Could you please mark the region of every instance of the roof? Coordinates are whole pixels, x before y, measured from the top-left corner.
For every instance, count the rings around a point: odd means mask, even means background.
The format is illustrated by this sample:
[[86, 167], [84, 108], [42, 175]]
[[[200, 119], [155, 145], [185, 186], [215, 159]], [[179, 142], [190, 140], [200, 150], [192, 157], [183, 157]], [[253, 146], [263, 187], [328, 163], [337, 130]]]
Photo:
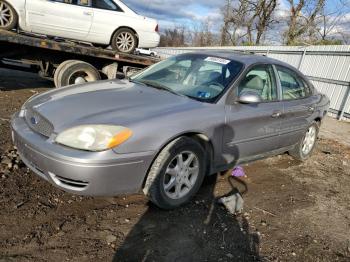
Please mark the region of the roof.
[[242, 63], [247, 66], [257, 63], [263, 63], [276, 64], [283, 65], [283, 66], [295, 69], [295, 68], [286, 63], [282, 62], [282, 61], [271, 58], [264, 56], [241, 52], [226, 50], [205, 50], [201, 51], [197, 51], [190, 54], [197, 54], [213, 56], [237, 61]]

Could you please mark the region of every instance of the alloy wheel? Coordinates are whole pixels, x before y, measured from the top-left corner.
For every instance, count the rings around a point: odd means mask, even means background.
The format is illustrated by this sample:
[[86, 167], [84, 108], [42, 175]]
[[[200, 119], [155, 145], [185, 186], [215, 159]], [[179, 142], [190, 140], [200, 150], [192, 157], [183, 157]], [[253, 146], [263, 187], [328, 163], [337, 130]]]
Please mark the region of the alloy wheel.
[[134, 42], [135, 40], [132, 34], [128, 32], [122, 32], [117, 36], [116, 43], [118, 50], [126, 53], [131, 51], [133, 48], [135, 44]]
[[13, 18], [13, 13], [11, 9], [8, 4], [4, 2], [0, 2], [0, 28], [9, 26], [12, 22]]
[[313, 126], [311, 126], [306, 133], [302, 146], [302, 152], [304, 155], [308, 155], [311, 151], [315, 143], [316, 139], [316, 128]]
[[184, 151], [175, 156], [170, 162], [166, 170], [163, 183], [163, 187], [166, 195], [170, 198], [175, 200], [180, 199], [187, 195], [195, 185], [198, 178], [199, 172], [199, 160], [197, 156], [192, 152], [188, 151]]

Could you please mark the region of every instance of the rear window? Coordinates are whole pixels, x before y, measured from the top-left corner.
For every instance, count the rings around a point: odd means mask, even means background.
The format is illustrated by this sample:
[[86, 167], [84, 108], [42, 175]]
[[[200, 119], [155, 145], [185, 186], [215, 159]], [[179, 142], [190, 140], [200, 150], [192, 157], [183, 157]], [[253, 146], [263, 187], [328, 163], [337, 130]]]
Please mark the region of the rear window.
[[92, 0], [92, 6], [95, 8], [107, 10], [122, 12], [123, 10], [116, 4], [113, 1], [109, 0]]

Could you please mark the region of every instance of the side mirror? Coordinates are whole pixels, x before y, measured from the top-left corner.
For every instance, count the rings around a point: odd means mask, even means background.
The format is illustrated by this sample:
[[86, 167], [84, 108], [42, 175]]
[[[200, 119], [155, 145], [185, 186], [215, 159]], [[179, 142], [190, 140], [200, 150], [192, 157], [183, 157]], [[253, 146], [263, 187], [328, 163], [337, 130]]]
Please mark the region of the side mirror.
[[260, 103], [262, 100], [261, 96], [255, 93], [256, 92], [248, 91], [243, 91], [238, 98], [238, 102], [244, 104]]

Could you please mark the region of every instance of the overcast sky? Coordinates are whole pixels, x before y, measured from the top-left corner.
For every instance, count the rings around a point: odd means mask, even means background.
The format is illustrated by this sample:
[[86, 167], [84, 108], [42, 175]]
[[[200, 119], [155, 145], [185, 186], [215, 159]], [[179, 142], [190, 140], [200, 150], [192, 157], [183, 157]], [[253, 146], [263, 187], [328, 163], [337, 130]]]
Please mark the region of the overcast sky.
[[[140, 14], [149, 17], [156, 18], [159, 22], [161, 29], [171, 28], [177, 25], [185, 25], [191, 28], [191, 26], [209, 18], [211, 22], [214, 31], [218, 31], [222, 23], [222, 19], [220, 13], [220, 8], [225, 4], [225, 0], [124, 0], [125, 3]], [[330, 13], [339, 10], [339, 1], [348, 2], [350, 8], [350, 0], [326, 0], [328, 4], [326, 8]], [[279, 0], [278, 10], [277, 15], [282, 17], [285, 16], [288, 11], [289, 7], [287, 0]], [[348, 9], [348, 13], [342, 18], [347, 21], [341, 26], [339, 30], [350, 31], [350, 9]]]
[[224, 4], [225, 0], [166, 0], [168, 1], [160, 0], [124, 0], [125, 3], [140, 14], [158, 19], [160, 24], [163, 28], [169, 27], [173, 27], [174, 24], [179, 25], [183, 24], [190, 25], [194, 22], [206, 19], [208, 16], [214, 20], [218, 20], [220, 7]]

